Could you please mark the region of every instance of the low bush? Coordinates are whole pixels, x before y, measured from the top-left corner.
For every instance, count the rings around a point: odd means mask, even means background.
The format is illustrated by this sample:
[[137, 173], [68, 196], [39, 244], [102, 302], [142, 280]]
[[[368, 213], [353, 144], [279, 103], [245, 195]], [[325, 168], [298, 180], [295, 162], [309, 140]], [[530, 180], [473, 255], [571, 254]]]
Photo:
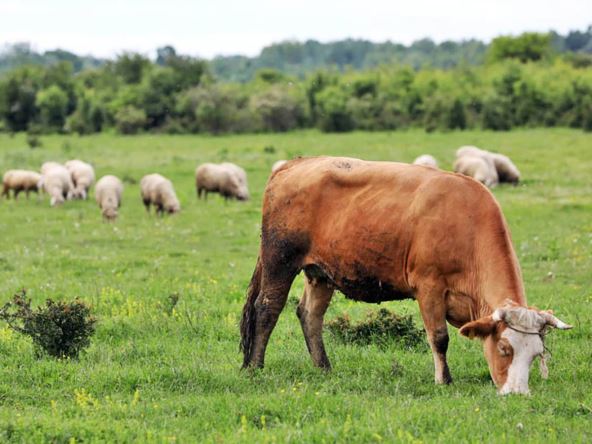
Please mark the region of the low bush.
[[424, 329], [417, 328], [412, 320], [411, 316], [400, 316], [386, 309], [381, 309], [376, 312], [369, 312], [365, 320], [357, 324], [352, 324], [348, 316], [344, 315], [327, 322], [325, 326], [340, 342], [362, 345], [376, 344], [380, 346], [384, 346], [394, 342], [406, 348], [412, 348], [426, 345]]
[[77, 300], [70, 302], [47, 300], [44, 306], [39, 306], [35, 311], [31, 307], [31, 301], [26, 296], [25, 289], [15, 295], [12, 301], [5, 304], [0, 311], [0, 319], [5, 320], [10, 328], [31, 338], [38, 354], [46, 353], [52, 357], [61, 358], [76, 358], [82, 350], [90, 345], [90, 338], [95, 333], [96, 318], [91, 315], [89, 307], [81, 301]]

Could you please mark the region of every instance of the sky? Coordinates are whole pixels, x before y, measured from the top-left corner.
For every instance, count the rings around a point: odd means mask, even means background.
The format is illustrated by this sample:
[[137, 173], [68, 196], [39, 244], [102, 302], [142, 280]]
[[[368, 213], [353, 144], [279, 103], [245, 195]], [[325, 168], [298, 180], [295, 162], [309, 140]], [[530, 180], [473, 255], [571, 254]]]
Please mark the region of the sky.
[[207, 58], [217, 55], [242, 54], [252, 56], [257, 55], [263, 47], [280, 41], [313, 39], [325, 42], [349, 38], [361, 38], [377, 42], [390, 41], [406, 44], [428, 36], [436, 41], [476, 38], [487, 41], [500, 34], [518, 34], [525, 31], [547, 31], [551, 29], [564, 33], [574, 29], [585, 30], [592, 22], [592, 0], [586, 0], [441, 0], [341, 0], [337, 1], [307, 0], [290, 1], [274, 0], [105, 0], [98, 1], [76, 0], [0, 0], [0, 43], [30, 42], [37, 51], [59, 48], [82, 54], [90, 54], [101, 57], [111, 57], [124, 51], [134, 51], [153, 56], [157, 47], [172, 45], [180, 53]]

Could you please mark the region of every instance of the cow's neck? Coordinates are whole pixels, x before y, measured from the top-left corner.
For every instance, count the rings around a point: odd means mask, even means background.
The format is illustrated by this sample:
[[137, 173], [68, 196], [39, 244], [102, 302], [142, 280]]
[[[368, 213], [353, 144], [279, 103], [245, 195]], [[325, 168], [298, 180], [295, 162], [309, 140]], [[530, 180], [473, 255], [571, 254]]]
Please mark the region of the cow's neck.
[[526, 306], [526, 298], [520, 269], [518, 261], [510, 240], [509, 235], [505, 235], [505, 241], [499, 241], [494, 245], [490, 245], [489, 249], [484, 251], [481, 263], [481, 267], [480, 280], [481, 284], [480, 299], [483, 305], [479, 311], [492, 311], [505, 304], [508, 299], [522, 306]]

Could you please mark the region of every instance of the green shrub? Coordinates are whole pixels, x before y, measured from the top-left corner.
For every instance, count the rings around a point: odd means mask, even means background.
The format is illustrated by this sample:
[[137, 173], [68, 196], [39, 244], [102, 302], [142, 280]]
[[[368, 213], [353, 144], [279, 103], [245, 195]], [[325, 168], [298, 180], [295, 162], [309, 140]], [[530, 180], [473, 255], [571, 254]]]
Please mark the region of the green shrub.
[[348, 98], [348, 93], [338, 86], [330, 86], [323, 90], [316, 96], [318, 123], [322, 130], [328, 132], [344, 132], [354, 130], [354, 122], [347, 106]]
[[96, 318], [90, 314], [90, 308], [80, 301], [66, 302], [47, 300], [45, 306], [40, 306], [34, 311], [31, 307], [31, 300], [26, 298], [26, 293], [24, 290], [15, 295], [12, 301], [5, 304], [0, 311], [0, 318], [7, 322], [10, 328], [31, 338], [38, 353], [44, 352], [53, 357], [60, 358], [76, 358], [82, 350], [90, 345], [90, 339], [95, 331]]
[[68, 96], [58, 85], [53, 85], [45, 89], [38, 92], [36, 96], [36, 106], [39, 108], [40, 112], [41, 121], [45, 128], [49, 130], [61, 131], [63, 128], [66, 120], [68, 107]]
[[411, 316], [400, 316], [386, 309], [381, 309], [376, 312], [369, 312], [365, 320], [354, 326], [347, 315], [342, 316], [326, 322], [325, 326], [340, 341], [346, 343], [353, 343], [359, 345], [364, 345], [375, 344], [380, 346], [384, 346], [393, 342], [408, 348], [426, 345], [425, 339], [425, 335], [422, 329], [418, 329], [413, 322]]
[[26, 140], [28, 146], [32, 149], [39, 148], [37, 147], [42, 147], [43, 145], [41, 140], [37, 134], [27, 133]]
[[285, 132], [297, 128], [302, 120], [303, 114], [303, 105], [286, 88], [279, 85], [275, 85], [267, 90], [252, 97], [249, 105], [260, 118], [263, 130], [275, 132]]
[[132, 106], [127, 106], [117, 111], [115, 118], [115, 124], [118, 131], [122, 134], [136, 134], [144, 128], [147, 122], [147, 117], [145, 112]]

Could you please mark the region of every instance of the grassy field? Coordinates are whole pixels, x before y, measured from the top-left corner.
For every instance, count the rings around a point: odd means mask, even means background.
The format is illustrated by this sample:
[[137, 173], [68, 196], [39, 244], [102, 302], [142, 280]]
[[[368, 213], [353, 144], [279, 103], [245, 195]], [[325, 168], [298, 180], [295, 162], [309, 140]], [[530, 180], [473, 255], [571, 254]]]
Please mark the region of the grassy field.
[[[91, 304], [100, 321], [90, 349], [76, 362], [34, 357], [32, 344], [0, 323], [0, 440], [22, 442], [435, 442], [590, 442], [592, 438], [592, 288], [592, 136], [575, 130], [517, 130], [509, 133], [461, 132], [428, 135], [420, 131], [331, 135], [308, 132], [290, 134], [216, 137], [186, 136], [43, 136], [43, 148], [28, 149], [23, 135], [0, 135], [0, 168], [38, 168], [43, 161], [80, 158], [94, 163], [98, 176], [114, 173], [126, 180], [123, 206], [116, 224], [103, 224], [94, 200], [70, 202], [60, 208], [50, 209], [47, 198], [0, 202], [0, 301], [8, 300], [23, 287], [34, 300], [80, 298]], [[298, 155], [344, 155], [372, 159], [410, 161], [419, 154], [432, 153], [446, 169], [452, 164], [455, 149], [467, 143], [507, 153], [523, 172], [523, 184], [516, 188], [501, 186], [494, 191], [508, 220], [523, 271], [529, 304], [554, 309], [558, 316], [576, 327], [569, 332], [551, 332], [546, 342], [553, 355], [549, 363], [550, 379], [542, 381], [535, 363], [531, 375], [531, 396], [497, 397], [479, 343], [462, 338], [452, 326], [449, 362], [455, 384], [444, 387], [434, 385], [432, 356], [428, 349], [348, 345], [325, 333], [326, 345], [335, 370], [326, 375], [312, 367], [295, 314], [294, 301], [303, 290], [300, 276], [269, 344], [265, 369], [251, 375], [240, 372], [238, 321], [258, 249], [261, 195], [273, 161]], [[213, 195], [207, 203], [196, 200], [193, 175], [198, 162], [232, 160], [247, 169], [252, 199], [247, 203], [228, 202]], [[183, 209], [179, 215], [162, 218], [147, 215], [139, 198], [139, 178], [155, 171], [172, 178]], [[325, 319], [332, 319], [346, 312], [355, 320], [378, 307], [350, 301], [336, 294]], [[402, 314], [410, 314], [420, 323], [417, 305], [408, 300], [380, 305]], [[167, 307], [170, 294], [179, 293], [179, 301], [172, 313]]]

